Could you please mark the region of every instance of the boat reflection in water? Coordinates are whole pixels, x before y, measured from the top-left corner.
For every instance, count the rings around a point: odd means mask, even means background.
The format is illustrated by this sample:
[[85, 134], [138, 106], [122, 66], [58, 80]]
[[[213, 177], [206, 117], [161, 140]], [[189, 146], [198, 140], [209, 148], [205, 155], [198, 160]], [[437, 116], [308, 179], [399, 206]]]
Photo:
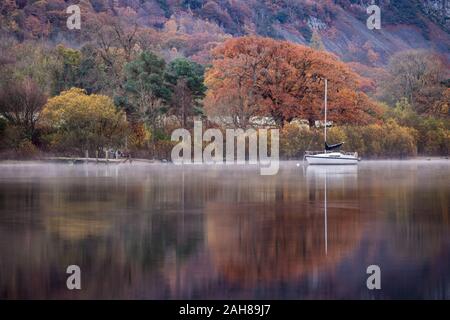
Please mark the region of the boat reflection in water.
[[[306, 169], [307, 184], [309, 189], [311, 184], [315, 186], [321, 180], [323, 180], [324, 192], [324, 231], [325, 253], [328, 254], [328, 196], [327, 191], [328, 175], [330, 175], [330, 180], [334, 183], [337, 181], [341, 183], [345, 183], [350, 184], [351, 187], [357, 187], [357, 175], [358, 169], [354, 166], [329, 165], [325, 167], [321, 166], [317, 167], [308, 166]], [[346, 208], [351, 210], [360, 209], [357, 207], [355, 208]], [[353, 199], [356, 204], [358, 199]]]

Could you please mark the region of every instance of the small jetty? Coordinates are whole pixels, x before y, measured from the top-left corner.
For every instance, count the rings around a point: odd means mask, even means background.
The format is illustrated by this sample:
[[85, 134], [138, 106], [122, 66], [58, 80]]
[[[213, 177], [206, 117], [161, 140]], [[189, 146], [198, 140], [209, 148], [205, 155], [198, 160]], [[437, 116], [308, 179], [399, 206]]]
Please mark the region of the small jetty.
[[130, 164], [135, 162], [142, 163], [159, 163], [160, 161], [145, 159], [141, 159], [121, 158], [117, 159], [113, 158], [112, 159], [106, 158], [97, 158], [75, 157], [47, 157], [42, 160], [49, 162], [58, 163], [81, 164], [89, 163], [100, 164], [124, 164], [126, 163]]
[[43, 159], [49, 162], [70, 163], [74, 164], [91, 163], [109, 163], [114, 164], [125, 163], [125, 161], [129, 162], [129, 160], [127, 159], [114, 159], [98, 158], [70, 157], [47, 157]]

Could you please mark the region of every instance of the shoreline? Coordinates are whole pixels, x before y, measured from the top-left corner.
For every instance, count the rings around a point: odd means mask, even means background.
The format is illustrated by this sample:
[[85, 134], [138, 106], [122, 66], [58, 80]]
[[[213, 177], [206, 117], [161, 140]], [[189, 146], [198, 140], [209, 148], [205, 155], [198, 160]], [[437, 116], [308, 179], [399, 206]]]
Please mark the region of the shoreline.
[[[60, 157], [48, 157], [50, 158], [30, 159], [0, 159], [0, 164], [22, 164], [37, 163], [77, 165], [84, 164], [114, 165], [127, 164], [172, 164], [171, 161], [155, 159], [145, 159], [135, 158], [131, 159], [131, 163], [128, 159], [112, 159], [98, 158], [100, 159], [92, 158]], [[405, 159], [395, 158], [384, 158], [370, 159], [372, 158], [365, 159], [363, 158], [361, 162], [373, 162], [396, 161], [402, 162], [417, 161], [441, 161], [450, 160], [449, 157], [441, 156], [432, 156], [428, 157], [424, 156], [417, 156], [419, 157], [403, 158]], [[290, 162], [303, 163], [303, 159], [283, 159], [278, 161], [281, 163], [288, 163]], [[196, 165], [187, 163], [186, 165]], [[213, 164], [205, 164], [208, 165], [215, 165]]]

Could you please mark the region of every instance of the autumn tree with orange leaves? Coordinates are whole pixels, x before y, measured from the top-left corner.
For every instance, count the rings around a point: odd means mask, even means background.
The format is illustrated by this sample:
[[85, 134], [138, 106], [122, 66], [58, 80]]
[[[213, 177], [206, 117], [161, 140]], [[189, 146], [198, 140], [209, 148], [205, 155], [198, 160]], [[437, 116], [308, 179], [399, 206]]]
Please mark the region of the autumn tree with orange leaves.
[[209, 89], [205, 102], [205, 110], [212, 115], [227, 115], [233, 117], [236, 126], [246, 127], [251, 125], [250, 121], [253, 116], [271, 116], [280, 127], [295, 118], [306, 119], [311, 127], [315, 125], [315, 121], [323, 119], [324, 101], [324, 78], [328, 79], [328, 97], [329, 101], [328, 116], [330, 121], [347, 124], [367, 124], [377, 119], [380, 113], [380, 107], [368, 98], [359, 88], [361, 79], [344, 63], [340, 61], [332, 54], [289, 42], [257, 37], [244, 37], [228, 40], [214, 50], [212, 66], [207, 72], [205, 81]]

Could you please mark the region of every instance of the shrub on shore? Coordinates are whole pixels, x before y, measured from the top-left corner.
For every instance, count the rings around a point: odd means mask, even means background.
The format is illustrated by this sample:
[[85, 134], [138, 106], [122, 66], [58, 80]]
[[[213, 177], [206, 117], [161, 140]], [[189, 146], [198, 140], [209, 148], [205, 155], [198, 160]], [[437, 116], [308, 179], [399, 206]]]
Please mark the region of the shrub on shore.
[[[369, 158], [401, 158], [417, 156], [417, 131], [412, 128], [401, 126], [392, 119], [383, 124], [375, 124], [364, 126], [351, 126], [333, 127], [328, 130], [327, 137], [328, 143], [332, 144], [345, 141], [342, 151], [356, 151], [361, 156]], [[280, 149], [281, 153], [284, 158], [298, 158], [302, 156], [306, 150], [323, 150], [323, 131], [315, 128], [311, 129], [297, 124], [288, 124], [281, 130], [280, 145]]]

